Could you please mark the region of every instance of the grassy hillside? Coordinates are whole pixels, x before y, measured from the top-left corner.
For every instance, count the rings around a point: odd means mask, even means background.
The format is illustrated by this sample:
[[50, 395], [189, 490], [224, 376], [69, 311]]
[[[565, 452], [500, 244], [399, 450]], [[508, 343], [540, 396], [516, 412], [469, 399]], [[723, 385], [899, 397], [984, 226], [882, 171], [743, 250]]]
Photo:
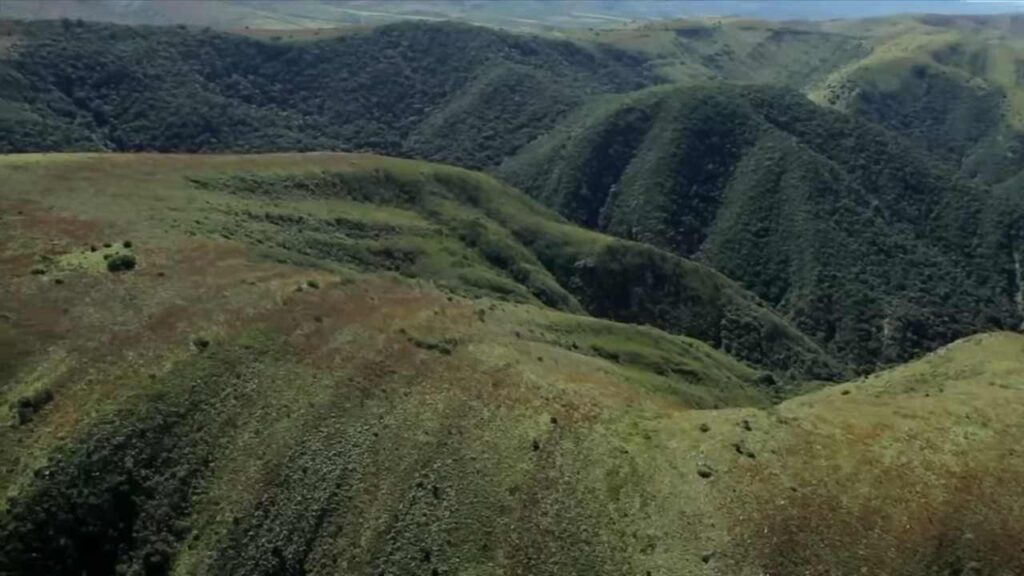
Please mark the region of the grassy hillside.
[[1019, 326], [1020, 312], [1014, 301], [1021, 283], [1012, 259], [1020, 244], [1020, 204], [983, 188], [959, 179], [941, 163], [874, 125], [815, 106], [794, 92], [777, 89], [712, 85], [689, 88], [663, 87], [600, 102], [585, 109], [505, 163], [498, 174], [575, 221], [619, 236], [645, 242], [700, 260], [736, 280], [785, 313], [831, 352], [863, 370], [908, 358], [978, 330]]
[[371, 150], [477, 166], [493, 165], [542, 132], [590, 94], [632, 90], [651, 82], [638, 57], [612, 49], [454, 24], [397, 24], [318, 41], [289, 43], [183, 28], [130, 27], [66, 22], [4, 23], [0, 35], [8, 49], [0, 55], [0, 151], [90, 150], [182, 152], [296, 150]]
[[1020, 33], [1024, 28], [1024, 16], [989, 17], [922, 16], [844, 25], [843, 30], [860, 35], [873, 46], [870, 56], [837, 69], [808, 92], [813, 99], [853, 113], [908, 135], [914, 143], [943, 157], [967, 176], [991, 183], [1003, 182], [1024, 170], [1024, 42]]
[[[814, 343], [752, 295], [711, 269], [644, 245], [622, 241], [575, 227], [518, 192], [483, 175], [454, 168], [373, 156], [317, 154], [252, 157], [122, 156], [41, 156], [39, 164], [11, 156], [6, 172], [13, 193], [29, 198], [40, 190], [53, 190], [75, 213], [85, 210], [102, 215], [104, 203], [87, 195], [116, 181], [114, 212], [154, 196], [154, 219], [172, 218], [170, 225], [186, 234], [218, 237], [244, 243], [265, 259], [340, 273], [391, 273], [436, 284], [439, 288], [470, 298], [487, 297], [635, 323], [655, 325], [673, 333], [689, 335], [781, 375], [833, 379], [842, 372]], [[74, 256], [41, 255], [42, 272]], [[79, 256], [100, 263], [103, 249]]]
[[[920, 362], [770, 406], [759, 372], [693, 339], [571, 313], [588, 295], [573, 291], [555, 306], [541, 306], [530, 285], [505, 276], [456, 225], [458, 217], [472, 218], [544, 283], [542, 241], [528, 247], [516, 236], [519, 225], [625, 249], [630, 245], [574, 228], [490, 180], [458, 170], [364, 155], [258, 156], [27, 155], [0, 159], [0, 390], [9, 425], [0, 427], [0, 574], [427, 574], [824, 573], [946, 574], [969, 564], [976, 573], [994, 576], [1024, 568], [1016, 535], [1024, 530], [1021, 494], [1016, 487], [1024, 462], [1010, 447], [1022, 442], [1024, 338], [997, 333], [960, 342]], [[439, 276], [431, 261], [463, 258], [462, 269], [520, 286], [515, 296], [500, 297], [460, 278]], [[394, 269], [390, 258], [411, 244], [427, 251]], [[116, 255], [134, 257], [135, 268], [108, 270]]]
[[690, 83], [714, 80], [737, 82], [785, 85], [799, 89], [810, 85], [825, 75], [849, 62], [856, 61], [870, 53], [870, 46], [856, 35], [823, 30], [820, 24], [808, 22], [769, 22], [745, 19], [709, 17], [700, 19], [655, 22], [639, 26], [605, 30], [579, 31], [570, 34], [575, 38], [612, 45], [645, 56], [659, 74], [676, 82]]

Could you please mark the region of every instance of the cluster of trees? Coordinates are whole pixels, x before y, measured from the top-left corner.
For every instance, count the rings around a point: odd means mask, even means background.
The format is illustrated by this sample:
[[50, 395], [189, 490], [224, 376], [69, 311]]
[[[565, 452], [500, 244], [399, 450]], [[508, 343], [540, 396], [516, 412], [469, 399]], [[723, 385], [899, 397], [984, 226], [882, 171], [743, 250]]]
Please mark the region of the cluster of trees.
[[705, 341], [747, 362], [799, 379], [836, 380], [844, 375], [842, 364], [833, 360], [820, 348], [791, 325], [772, 313], [761, 303], [725, 279], [698, 265], [657, 249], [635, 243], [615, 242], [576, 263], [569, 274], [561, 273], [588, 310], [596, 315], [624, 322], [654, 325], [671, 332], [683, 333]]

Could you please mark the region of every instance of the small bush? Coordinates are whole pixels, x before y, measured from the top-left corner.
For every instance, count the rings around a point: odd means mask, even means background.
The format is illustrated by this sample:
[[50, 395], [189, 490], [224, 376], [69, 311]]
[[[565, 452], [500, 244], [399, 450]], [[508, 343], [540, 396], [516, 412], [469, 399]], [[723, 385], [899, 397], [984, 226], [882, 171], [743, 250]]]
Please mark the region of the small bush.
[[711, 478], [714, 474], [714, 469], [710, 466], [706, 464], [702, 463], [697, 466], [697, 475], [701, 478], [707, 479]]
[[197, 351], [202, 352], [209, 348], [211, 341], [204, 337], [200, 336], [196, 336], [191, 340], [192, 345]]
[[755, 459], [757, 455], [749, 448], [746, 445], [743, 441], [733, 443], [733, 447], [736, 453], [748, 457], [746, 458]]
[[308, 280], [306, 284], [309, 288], [314, 289], [319, 289], [320, 285], [318, 281], [314, 280]]
[[133, 247], [133, 245], [132, 241], [128, 240], [127, 240], [123, 242], [123, 247], [127, 249], [129, 249]]
[[48, 404], [54, 400], [54, 393], [48, 388], [37, 391], [31, 395], [21, 397], [15, 402], [11, 406], [16, 416], [18, 426], [26, 424], [32, 420], [35, 414], [39, 412]]
[[107, 260], [107, 267], [108, 271], [113, 272], [132, 271], [136, 266], [136, 260], [134, 256], [126, 254], [119, 254], [112, 257]]
[[419, 348], [436, 352], [447, 356], [452, 354], [459, 343], [457, 339], [453, 338], [446, 338], [440, 341], [428, 340], [415, 337], [410, 335], [406, 337], [410, 343]]

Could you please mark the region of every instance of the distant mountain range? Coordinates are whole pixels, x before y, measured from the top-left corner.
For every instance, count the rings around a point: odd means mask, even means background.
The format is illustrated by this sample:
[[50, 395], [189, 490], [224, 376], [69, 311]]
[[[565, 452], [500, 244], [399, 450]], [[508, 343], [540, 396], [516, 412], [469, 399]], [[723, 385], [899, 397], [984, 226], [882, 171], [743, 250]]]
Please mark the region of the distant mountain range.
[[379, 24], [403, 20], [455, 20], [514, 29], [563, 28], [606, 28], [669, 19], [713, 17], [734, 17], [770, 20], [818, 20], [867, 18], [906, 14], [991, 14], [1024, 13], [1024, 3], [1013, 0], [835, 0], [827, 2], [809, 2], [801, 0], [383, 0], [210, 0], [200, 3], [190, 0], [18, 0], [0, 5], [0, 18], [78, 18], [127, 24], [182, 24], [230, 29], [244, 27], [278, 29], [323, 28], [356, 24]]

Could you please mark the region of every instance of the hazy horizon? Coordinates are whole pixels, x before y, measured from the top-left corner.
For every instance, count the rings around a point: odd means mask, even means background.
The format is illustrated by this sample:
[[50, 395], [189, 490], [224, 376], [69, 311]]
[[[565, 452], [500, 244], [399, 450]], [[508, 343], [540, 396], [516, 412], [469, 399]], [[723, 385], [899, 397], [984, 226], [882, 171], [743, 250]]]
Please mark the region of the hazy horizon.
[[1024, 0], [897, 0], [893, 1], [847, 0], [816, 2], [793, 0], [505, 0], [269, 0], [165, 0], [158, 2], [134, 0], [10, 0], [0, 4], [0, 17], [23, 19], [77, 18], [126, 24], [184, 24], [231, 28], [296, 28], [333, 27], [360, 24], [377, 24], [406, 19], [429, 20], [447, 19], [507, 27], [541, 26], [575, 28], [589, 27], [604, 28], [665, 19], [712, 17], [738, 17], [771, 20], [819, 20], [868, 18], [917, 13], [956, 15], [1024, 14]]

